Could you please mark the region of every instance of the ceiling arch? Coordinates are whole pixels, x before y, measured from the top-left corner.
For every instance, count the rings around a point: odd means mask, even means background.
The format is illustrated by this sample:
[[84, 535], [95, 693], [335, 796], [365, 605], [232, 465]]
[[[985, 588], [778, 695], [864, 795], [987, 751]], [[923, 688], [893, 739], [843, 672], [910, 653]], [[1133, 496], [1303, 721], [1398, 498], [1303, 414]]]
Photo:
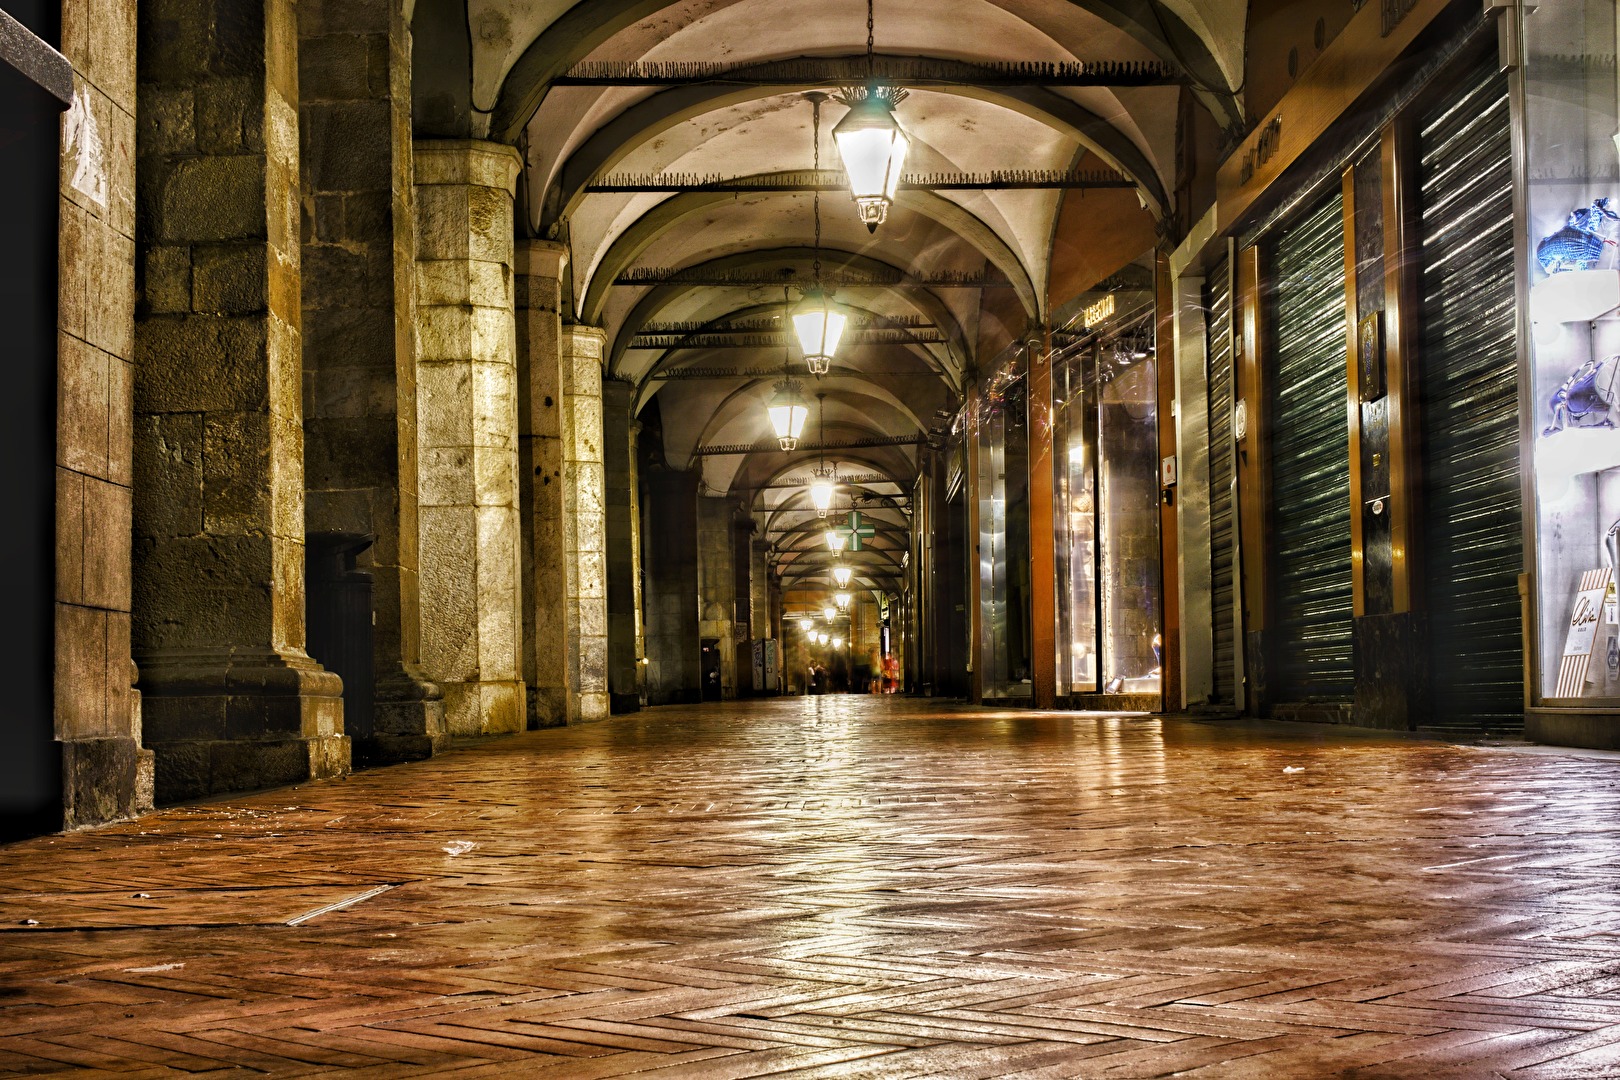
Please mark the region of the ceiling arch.
[[[732, 106], [769, 97], [789, 96], [820, 88], [814, 86], [761, 88], [709, 83], [670, 88], [637, 101], [598, 128], [566, 158], [547, 183], [540, 226], [542, 232], [575, 211], [589, 183], [622, 161], [630, 152], [678, 126]], [[931, 91], [995, 104], [1058, 129], [1137, 184], [1145, 202], [1156, 217], [1163, 217], [1169, 204], [1158, 168], [1137, 145], [1118, 128], [1081, 103], [1042, 87], [977, 87], [930, 87]], [[836, 108], [828, 124], [837, 121]]]
[[[580, 61], [644, 20], [649, 23], [644, 36], [649, 46], [672, 35], [682, 24], [655, 18], [672, 10], [695, 21], [728, 5], [677, 0], [584, 0], [564, 8], [564, 0], [534, 0], [521, 6], [508, 0], [473, 0], [468, 12], [475, 38], [487, 44], [475, 59], [472, 83], [477, 132], [499, 141], [513, 142], [541, 105], [555, 80]], [[1026, 23], [1062, 27], [1062, 12], [1088, 14], [1124, 33], [1162, 61], [1184, 67], [1212, 111], [1226, 123], [1237, 117], [1228, 89], [1241, 79], [1243, 32], [1217, 34], [1215, 27], [1242, 27], [1242, 11], [1234, 12], [1232, 0], [1035, 0], [995, 4], [980, 0], [955, 5], [960, 17], [998, 6]], [[825, 35], [839, 34], [845, 47], [856, 44], [855, 21], [840, 11], [840, 18], [825, 20]], [[990, 54], [991, 43], [960, 33], [961, 18], [955, 35], [981, 55]], [[775, 7], [760, 4], [762, 23], [780, 20]], [[884, 12], [884, 19], [898, 22], [914, 5], [897, 5], [901, 10]], [[938, 0], [930, 0], [934, 19], [942, 19]]]
[[[619, 233], [591, 271], [579, 309], [580, 322], [599, 326], [612, 282], [665, 232], [696, 215], [785, 197], [782, 193], [768, 192], [745, 200], [728, 192], [686, 191], [664, 199]], [[969, 244], [1007, 278], [1029, 317], [1038, 320], [1043, 316], [1044, 300], [1019, 257], [999, 235], [962, 207], [929, 191], [903, 191], [897, 196], [896, 203], [940, 224]]]

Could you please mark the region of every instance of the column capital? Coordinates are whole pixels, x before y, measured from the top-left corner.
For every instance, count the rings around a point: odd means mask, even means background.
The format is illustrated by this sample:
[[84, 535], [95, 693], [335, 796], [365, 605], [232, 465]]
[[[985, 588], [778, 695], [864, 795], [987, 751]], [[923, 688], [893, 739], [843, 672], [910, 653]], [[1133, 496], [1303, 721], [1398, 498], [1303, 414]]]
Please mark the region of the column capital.
[[412, 141], [416, 185], [463, 185], [501, 189], [515, 198], [517, 180], [524, 162], [516, 147], [503, 143], [471, 139], [420, 139]]
[[559, 281], [569, 261], [567, 246], [561, 243], [542, 239], [525, 239], [515, 241], [515, 272], [521, 276], [535, 276]]
[[564, 354], [577, 357], [586, 356], [605, 364], [606, 360], [606, 333], [602, 328], [583, 324], [563, 324], [562, 330]]

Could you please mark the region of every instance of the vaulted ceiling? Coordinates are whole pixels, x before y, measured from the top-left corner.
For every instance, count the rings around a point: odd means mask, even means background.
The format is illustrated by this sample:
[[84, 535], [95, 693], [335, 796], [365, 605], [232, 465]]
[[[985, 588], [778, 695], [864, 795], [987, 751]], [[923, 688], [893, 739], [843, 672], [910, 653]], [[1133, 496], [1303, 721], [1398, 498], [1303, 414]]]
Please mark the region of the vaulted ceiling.
[[[1046, 318], [1054, 232], [1067, 190], [1061, 184], [1005, 184], [1006, 173], [1104, 177], [1134, 188], [1143, 210], [1159, 218], [1174, 211], [1177, 125], [1184, 86], [1221, 128], [1238, 119], [1246, 0], [875, 0], [874, 64], [881, 72], [932, 61], [995, 65], [987, 78], [916, 80], [895, 115], [912, 141], [905, 172], [930, 178], [900, 193], [885, 225], [869, 234], [846, 192], [821, 193], [819, 262], [823, 276], [848, 279], [834, 299], [860, 323], [829, 377], [811, 384], [797, 353], [770, 337], [816, 261], [814, 194], [787, 173], [808, 173], [817, 158], [809, 91], [837, 92], [838, 83], [809, 78], [833, 62], [863, 63], [867, 54], [866, 0], [418, 0], [415, 15], [415, 121], [418, 134], [491, 138], [519, 144], [525, 154], [524, 207], [531, 232], [563, 241], [569, 249], [568, 315], [607, 332], [610, 376], [633, 383], [638, 410], [657, 400], [669, 466], [701, 468], [707, 491], [746, 499], [790, 579], [823, 562], [820, 524], [798, 484], [818, 461], [815, 451], [748, 450], [770, 436], [764, 407], [784, 362], [802, 378], [814, 400], [805, 440], [844, 444], [824, 458], [861, 483], [845, 485], [841, 508], [859, 505], [880, 533], [856, 565], [870, 587], [892, 587], [905, 545], [905, 502], [916, 474], [918, 445], [893, 440], [924, 435], [959, 406], [990, 308], [1038, 327]], [[1007, 64], [1070, 64], [1107, 61], [1165, 77], [1111, 80], [1007, 78]], [[829, 100], [821, 106], [820, 165], [840, 166], [831, 133], [846, 107]], [[690, 78], [646, 79], [657, 64], [726, 65]], [[721, 190], [692, 178], [754, 178], [749, 190]], [[950, 182], [994, 173], [976, 188]], [[823, 68], [785, 63], [815, 57]]]

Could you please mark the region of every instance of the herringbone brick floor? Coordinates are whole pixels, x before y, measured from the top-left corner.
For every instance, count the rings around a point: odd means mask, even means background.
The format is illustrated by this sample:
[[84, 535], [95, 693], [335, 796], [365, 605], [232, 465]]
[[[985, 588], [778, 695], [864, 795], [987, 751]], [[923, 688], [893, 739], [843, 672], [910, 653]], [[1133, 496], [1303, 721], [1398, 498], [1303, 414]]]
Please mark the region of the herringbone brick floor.
[[0, 848], [0, 1068], [6, 1075], [299, 1076], [338, 1070], [381, 1077], [990, 1077], [1620, 1077], [1620, 759], [1380, 739], [1313, 728], [1002, 713], [853, 696], [656, 710], [586, 728], [537, 732], [353, 778], [162, 812], [131, 824]]

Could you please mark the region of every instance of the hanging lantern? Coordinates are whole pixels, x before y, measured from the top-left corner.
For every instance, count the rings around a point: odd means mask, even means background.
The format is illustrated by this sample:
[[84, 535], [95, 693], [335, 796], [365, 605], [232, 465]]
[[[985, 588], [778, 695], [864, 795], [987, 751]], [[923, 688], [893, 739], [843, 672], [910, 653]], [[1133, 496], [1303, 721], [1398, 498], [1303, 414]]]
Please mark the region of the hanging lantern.
[[833, 570], [833, 575], [836, 585], [841, 589], [845, 589], [849, 586], [852, 576], [852, 569], [846, 565], [838, 565]]
[[836, 489], [833, 471], [823, 466], [819, 466], [814, 472], [809, 488], [811, 499], [819, 517], [826, 517], [830, 509]]
[[852, 599], [851, 595], [846, 592], [837, 592], [834, 597], [835, 605], [839, 611], [846, 611], [849, 609]]
[[800, 392], [798, 381], [789, 378], [785, 378], [774, 385], [775, 392], [768, 406], [771, 423], [783, 451], [790, 451], [796, 448], [808, 414], [808, 405]]
[[810, 633], [814, 627], [814, 623], [812, 618], [807, 617], [799, 619], [799, 626], [801, 630], [806, 633]]
[[843, 644], [843, 640], [838, 637], [833, 637], [831, 640], [832, 647], [836, 649], [841, 648]]
[[844, 549], [848, 540], [847, 536], [837, 529], [832, 529], [825, 532], [824, 536], [829, 548], [836, 553], [841, 553]]
[[893, 109], [906, 94], [901, 89], [871, 85], [847, 91], [840, 99], [851, 108], [833, 131], [862, 221], [872, 233], [884, 222], [897, 190], [909, 141], [893, 115]]
[[831, 622], [836, 618], [837, 614], [836, 608], [830, 603], [823, 607], [823, 615], [826, 622]]
[[832, 306], [825, 293], [818, 284], [808, 289], [792, 316], [795, 331], [811, 375], [821, 376], [828, 373], [847, 324], [847, 317]]
[[826, 645], [829, 640], [829, 636], [824, 633], [818, 633], [816, 636], [817, 643], [821, 645]]

